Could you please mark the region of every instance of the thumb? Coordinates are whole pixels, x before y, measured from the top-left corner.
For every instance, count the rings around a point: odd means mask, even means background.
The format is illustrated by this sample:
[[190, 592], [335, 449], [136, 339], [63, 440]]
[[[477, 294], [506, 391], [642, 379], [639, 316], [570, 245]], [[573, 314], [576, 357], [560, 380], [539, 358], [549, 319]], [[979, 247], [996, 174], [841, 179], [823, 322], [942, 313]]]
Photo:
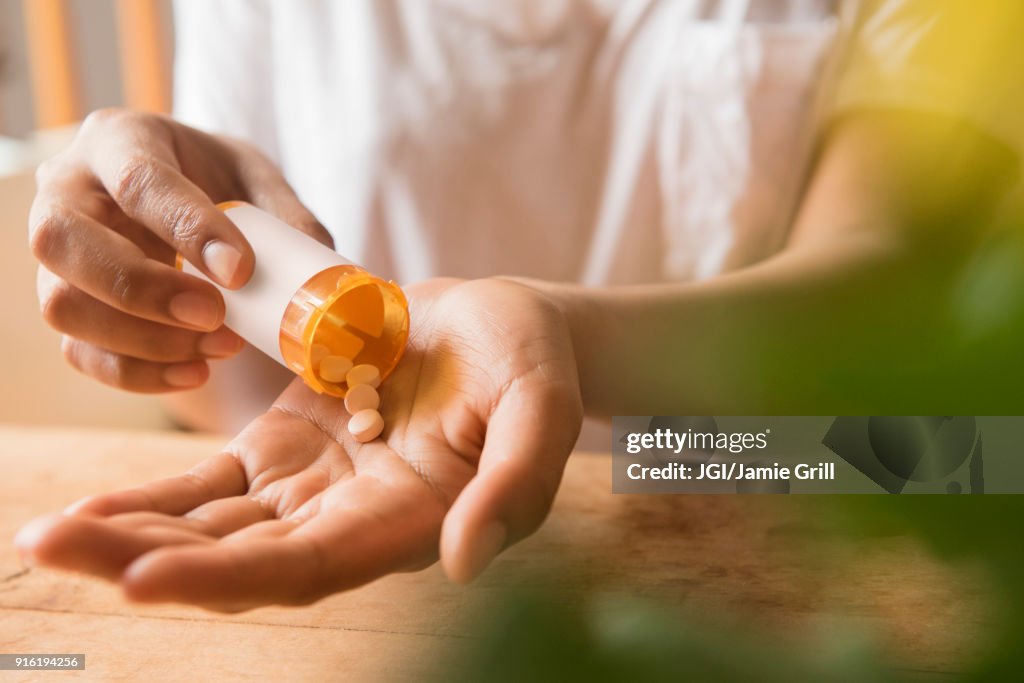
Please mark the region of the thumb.
[[463, 490], [447, 514], [442, 527], [440, 554], [444, 570], [453, 581], [466, 584], [480, 574], [503, 549], [534, 532], [546, 518], [561, 480], [565, 464], [578, 435], [581, 419], [578, 396], [566, 396], [551, 390], [532, 394], [520, 384], [503, 397], [490, 418], [477, 474]]

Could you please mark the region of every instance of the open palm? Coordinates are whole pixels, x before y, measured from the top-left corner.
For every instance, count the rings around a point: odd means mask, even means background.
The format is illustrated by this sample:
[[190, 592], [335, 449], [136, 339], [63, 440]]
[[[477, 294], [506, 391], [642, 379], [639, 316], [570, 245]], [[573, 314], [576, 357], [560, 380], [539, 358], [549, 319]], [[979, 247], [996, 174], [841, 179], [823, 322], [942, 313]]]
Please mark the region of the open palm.
[[180, 601], [222, 610], [240, 610], [267, 604], [304, 604], [393, 572], [424, 567], [441, 557], [447, 573], [462, 582], [478, 574], [502, 548], [532, 532], [544, 520], [579, 429], [582, 413], [575, 365], [568, 329], [557, 308], [535, 290], [513, 282], [494, 279], [473, 281], [433, 280], [409, 289], [412, 334], [406, 356], [380, 389], [386, 429], [380, 439], [361, 445], [346, 432], [347, 417], [340, 400], [315, 394], [298, 380], [224, 449], [182, 476], [83, 500], [64, 513], [34, 521], [18, 535], [18, 548], [32, 562], [94, 574], [120, 582], [129, 598], [144, 601]]

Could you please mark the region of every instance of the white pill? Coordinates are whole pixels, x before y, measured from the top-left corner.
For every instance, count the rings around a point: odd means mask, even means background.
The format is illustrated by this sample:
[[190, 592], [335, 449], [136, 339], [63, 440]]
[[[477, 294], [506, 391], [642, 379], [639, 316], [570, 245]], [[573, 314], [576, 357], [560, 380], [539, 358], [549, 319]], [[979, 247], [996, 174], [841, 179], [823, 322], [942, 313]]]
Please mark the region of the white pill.
[[355, 439], [361, 443], [366, 443], [378, 437], [382, 432], [384, 425], [383, 417], [374, 409], [366, 409], [355, 413], [350, 419], [348, 425], [348, 429]]
[[381, 380], [380, 373], [377, 367], [369, 364], [360, 364], [350, 369], [347, 374], [346, 378], [349, 388], [362, 384], [367, 384], [374, 388], [379, 387]]
[[380, 403], [380, 397], [376, 390], [369, 384], [357, 384], [349, 389], [344, 400], [346, 410], [352, 415], [364, 410], [378, 410]]
[[352, 361], [344, 356], [334, 355], [329, 355], [321, 361], [318, 369], [318, 373], [321, 378], [326, 381], [335, 383], [344, 381], [347, 375], [352, 369]]

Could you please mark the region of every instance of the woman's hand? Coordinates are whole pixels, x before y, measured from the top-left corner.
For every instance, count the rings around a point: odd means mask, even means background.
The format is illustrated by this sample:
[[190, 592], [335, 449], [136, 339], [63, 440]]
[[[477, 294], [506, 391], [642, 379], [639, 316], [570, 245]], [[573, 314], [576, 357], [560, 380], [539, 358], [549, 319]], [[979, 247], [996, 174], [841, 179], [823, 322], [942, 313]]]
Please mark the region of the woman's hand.
[[84, 500], [63, 514], [35, 521], [18, 534], [17, 547], [32, 562], [99, 575], [120, 582], [129, 598], [142, 601], [179, 601], [222, 610], [241, 610], [267, 604], [304, 604], [393, 572], [424, 567], [440, 557], [448, 575], [458, 582], [473, 579], [501, 549], [533, 532], [545, 518], [581, 425], [582, 409], [570, 332], [559, 308], [535, 289], [506, 280], [435, 280], [407, 289], [412, 305], [412, 337], [405, 357], [380, 389], [386, 429], [379, 440], [360, 445], [346, 432], [347, 417], [340, 400], [315, 394], [297, 379], [266, 414], [256, 419], [220, 453], [182, 476]]
[[242, 340], [223, 326], [224, 302], [216, 287], [173, 268], [178, 252], [213, 279], [227, 287], [241, 287], [250, 276], [255, 262], [250, 246], [237, 229], [214, 205], [231, 198], [250, 201], [324, 242], [331, 242], [326, 232], [295, 195], [273, 164], [254, 148], [238, 141], [209, 135], [160, 116], [117, 110], [100, 110], [87, 117], [70, 148], [38, 168], [38, 191], [30, 216], [30, 244], [40, 264], [38, 286], [41, 306], [46, 322], [64, 334], [63, 353], [73, 366], [102, 382], [132, 391], [159, 392], [198, 386], [207, 379], [206, 359], [232, 356], [243, 347]]

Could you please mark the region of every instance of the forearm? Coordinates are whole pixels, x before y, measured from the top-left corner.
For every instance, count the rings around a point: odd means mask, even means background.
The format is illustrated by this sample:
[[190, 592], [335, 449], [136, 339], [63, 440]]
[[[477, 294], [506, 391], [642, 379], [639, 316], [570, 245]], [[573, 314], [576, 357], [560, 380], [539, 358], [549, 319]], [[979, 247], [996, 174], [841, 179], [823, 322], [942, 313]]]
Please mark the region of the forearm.
[[820, 412], [855, 413], [915, 394], [938, 397], [944, 380], [933, 373], [956, 353], [957, 338], [948, 308], [953, 277], [914, 264], [904, 257], [864, 245], [857, 250], [820, 253], [810, 250], [789, 252], [747, 270], [702, 283], [594, 289], [560, 285], [544, 285], [564, 310], [572, 330], [585, 406], [589, 414], [815, 414]]
[[[933, 116], [889, 113], [855, 117], [837, 124], [819, 161], [784, 251], [760, 264], [703, 282], [596, 289], [537, 283], [560, 304], [573, 331], [585, 406], [590, 414], [794, 414], [947, 411], [1019, 403], [1019, 374], [1012, 349], [1024, 336], [1019, 325], [996, 331], [969, 329], [968, 321], [979, 306], [1015, 306], [1016, 295], [1003, 302], [969, 300], [964, 271], [991, 235], [992, 211], [1016, 173], [1016, 162], [1003, 148], [969, 126]], [[985, 266], [979, 269], [989, 277], [997, 271]], [[975, 389], [982, 379], [985, 396]], [[1010, 267], [1015, 279], [1020, 266]]]

